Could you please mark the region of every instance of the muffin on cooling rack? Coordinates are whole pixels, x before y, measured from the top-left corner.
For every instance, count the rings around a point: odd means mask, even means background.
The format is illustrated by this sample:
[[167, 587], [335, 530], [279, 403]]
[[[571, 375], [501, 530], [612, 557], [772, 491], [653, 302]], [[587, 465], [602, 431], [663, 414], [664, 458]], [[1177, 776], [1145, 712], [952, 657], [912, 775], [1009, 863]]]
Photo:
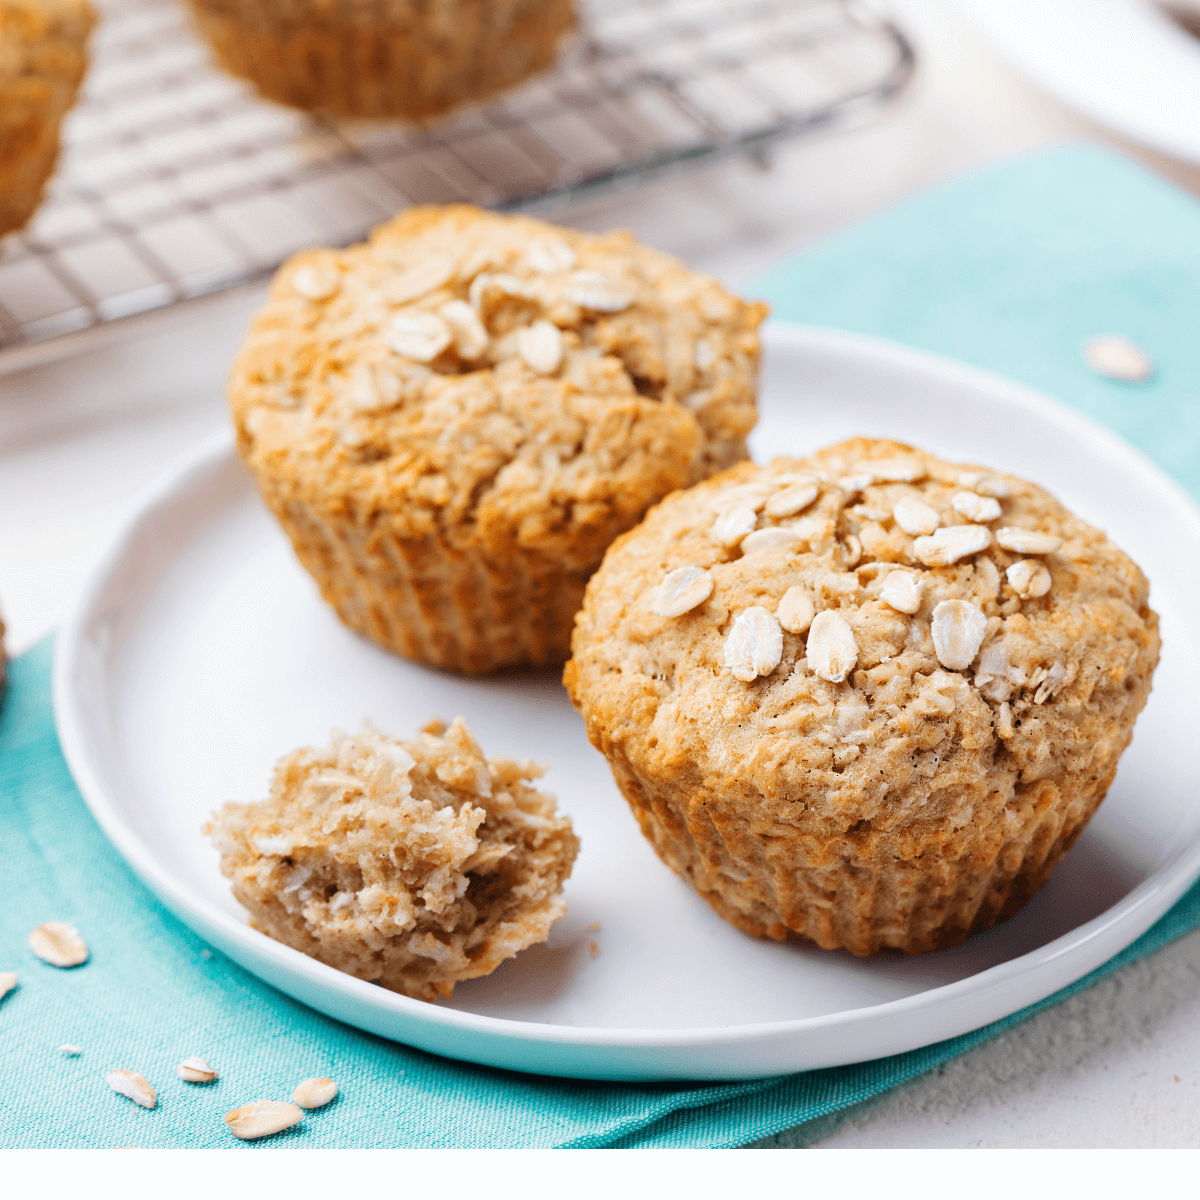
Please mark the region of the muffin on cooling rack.
[[51, 176], [58, 155], [60, 122], [73, 102], [86, 66], [85, 44], [95, 17], [87, 0], [0, 0], [0, 235], [22, 228], [40, 204], [45, 184]]
[[579, 848], [569, 819], [556, 813], [554, 798], [527, 785], [542, 772], [536, 765], [507, 758], [486, 759], [466, 727], [458, 719], [450, 727], [434, 722], [415, 740], [404, 742], [368, 728], [353, 737], [335, 731], [330, 747], [300, 749], [282, 758], [276, 767], [268, 800], [250, 804], [227, 804], [205, 828], [221, 852], [221, 871], [233, 881], [233, 892], [258, 930], [339, 970], [422, 1000], [451, 996], [455, 982], [491, 973], [504, 959], [547, 937], [551, 924], [567, 912], [561, 893]]
[[459, 206], [408, 210], [348, 251], [307, 251], [283, 266], [231, 372], [230, 397], [241, 454], [303, 563], [346, 624], [399, 654], [472, 675], [512, 665], [563, 662], [586, 581], [611, 541], [665, 495], [745, 457], [745, 437], [754, 423], [759, 324], [766, 309], [731, 297], [712, 280], [622, 234], [591, 236], [522, 217], [503, 217]]
[[780, 940], [797, 937], [864, 956], [889, 946], [916, 953], [947, 947], [1015, 912], [1041, 886], [1104, 798], [1149, 692], [1160, 644], [1145, 578], [1127, 556], [1038, 487], [1015, 477], [948, 463], [900, 444], [859, 439], [802, 459], [741, 466], [663, 502], [612, 547], [588, 587], [564, 681], [645, 833], [665, 862], [690, 882], [721, 916], [748, 933]]
[[482, 101], [523, 82], [552, 64], [561, 39], [576, 27], [575, 0], [331, 0], [188, 0], [198, 26], [225, 70], [251, 81], [266, 98], [290, 105], [344, 117], [391, 117], [422, 119], [444, 114], [467, 103]]

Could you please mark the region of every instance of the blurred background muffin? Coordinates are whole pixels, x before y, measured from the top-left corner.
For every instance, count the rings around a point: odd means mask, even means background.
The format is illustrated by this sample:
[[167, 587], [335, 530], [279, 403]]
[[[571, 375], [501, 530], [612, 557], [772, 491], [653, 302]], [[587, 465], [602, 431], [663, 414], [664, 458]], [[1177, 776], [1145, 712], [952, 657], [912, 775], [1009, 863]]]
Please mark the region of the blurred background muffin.
[[376, 230], [369, 243], [339, 251], [313, 250], [283, 266], [231, 372], [229, 393], [242, 456], [304, 565], [347, 625], [399, 654], [471, 675], [517, 664], [550, 664], [564, 660], [585, 584], [609, 544], [666, 495], [746, 457], [745, 437], [754, 424], [760, 324], [767, 309], [731, 296], [712, 279], [624, 234], [589, 235], [524, 217], [503, 217], [468, 206], [413, 208]]
[[0, 0], [0, 236], [22, 227], [37, 209], [58, 155], [60, 122], [73, 102], [87, 63], [85, 45], [95, 17], [87, 0]]
[[196, 22], [223, 67], [253, 83], [266, 98], [303, 109], [323, 110], [337, 116], [422, 119], [444, 114], [464, 104], [483, 100], [521, 83], [553, 62], [561, 38], [576, 27], [575, 0], [189, 0]]

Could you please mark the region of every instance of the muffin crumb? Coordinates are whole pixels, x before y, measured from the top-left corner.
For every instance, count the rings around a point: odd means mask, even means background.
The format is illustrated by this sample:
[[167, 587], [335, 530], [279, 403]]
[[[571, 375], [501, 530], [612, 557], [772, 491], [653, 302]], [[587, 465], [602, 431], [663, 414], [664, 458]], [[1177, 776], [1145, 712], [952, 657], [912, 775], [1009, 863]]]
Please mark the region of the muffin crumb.
[[250, 804], [228, 804], [203, 828], [221, 852], [221, 869], [258, 930], [337, 969], [422, 1000], [450, 997], [456, 982], [486, 974], [525, 947], [545, 939], [552, 923], [567, 911], [560, 892], [579, 848], [568, 818], [556, 814], [554, 798], [527, 785], [543, 772], [536, 764], [500, 757], [486, 759], [460, 718], [448, 726], [432, 721], [416, 739], [405, 743], [368, 727], [353, 737], [335, 730], [326, 749], [303, 748], [283, 757], [276, 766], [268, 800]]

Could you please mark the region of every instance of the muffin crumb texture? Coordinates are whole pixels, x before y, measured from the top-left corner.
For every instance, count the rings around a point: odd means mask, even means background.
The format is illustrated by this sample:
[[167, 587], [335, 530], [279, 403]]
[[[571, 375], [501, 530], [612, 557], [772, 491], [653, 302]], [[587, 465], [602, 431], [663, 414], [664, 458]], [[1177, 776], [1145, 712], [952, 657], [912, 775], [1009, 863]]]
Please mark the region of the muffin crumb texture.
[[346, 625], [401, 655], [471, 675], [522, 664], [561, 663], [568, 655], [574, 614], [607, 546], [664, 496], [746, 458], [745, 438], [753, 426], [762, 306], [743, 302], [673, 258], [638, 244], [627, 234], [589, 235], [522, 217], [501, 217], [467, 206], [410, 209], [347, 251], [308, 251], [283, 266], [232, 370], [229, 395], [241, 454], [303, 563]]
[[268, 800], [250, 804], [227, 804], [204, 829], [221, 853], [221, 868], [256, 929], [337, 969], [421, 1000], [451, 996], [455, 982], [491, 973], [503, 960], [546, 938], [552, 923], [567, 911], [561, 893], [579, 847], [568, 818], [556, 814], [554, 798], [529, 786], [542, 772], [536, 764], [500, 757], [486, 759], [460, 718], [448, 728], [435, 721], [415, 740], [403, 742], [367, 727], [354, 737], [335, 731], [327, 749], [303, 748], [285, 756], [276, 766]]
[[854, 439], [807, 458], [742, 465], [665, 501], [614, 544], [589, 585], [564, 680], [641, 826], [661, 857], [737, 927], [761, 937], [806, 939], [863, 956], [891, 946], [915, 953], [943, 948], [1015, 912], [1043, 884], [1106, 794], [1149, 691], [1161, 644], [1145, 577], [1124, 553], [1040, 488], [1019, 478], [943, 461], [899, 443]]

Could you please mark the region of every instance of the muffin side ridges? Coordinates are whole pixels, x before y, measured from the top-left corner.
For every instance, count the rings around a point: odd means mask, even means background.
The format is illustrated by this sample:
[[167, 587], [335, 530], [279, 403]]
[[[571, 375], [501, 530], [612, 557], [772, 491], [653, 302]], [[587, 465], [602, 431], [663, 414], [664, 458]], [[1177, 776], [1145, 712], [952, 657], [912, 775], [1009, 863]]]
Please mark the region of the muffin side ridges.
[[197, 24], [223, 68], [252, 82], [269, 100], [346, 117], [396, 117], [414, 120], [443, 116], [468, 103], [477, 102], [517, 85], [549, 65], [557, 54], [560, 40], [576, 26], [575, 0], [522, 0], [481, 4], [463, 0], [442, 0], [434, 5], [398, 0], [376, 3], [311, 4], [301, 0], [245, 0], [235, 5], [223, 0], [189, 0]]

